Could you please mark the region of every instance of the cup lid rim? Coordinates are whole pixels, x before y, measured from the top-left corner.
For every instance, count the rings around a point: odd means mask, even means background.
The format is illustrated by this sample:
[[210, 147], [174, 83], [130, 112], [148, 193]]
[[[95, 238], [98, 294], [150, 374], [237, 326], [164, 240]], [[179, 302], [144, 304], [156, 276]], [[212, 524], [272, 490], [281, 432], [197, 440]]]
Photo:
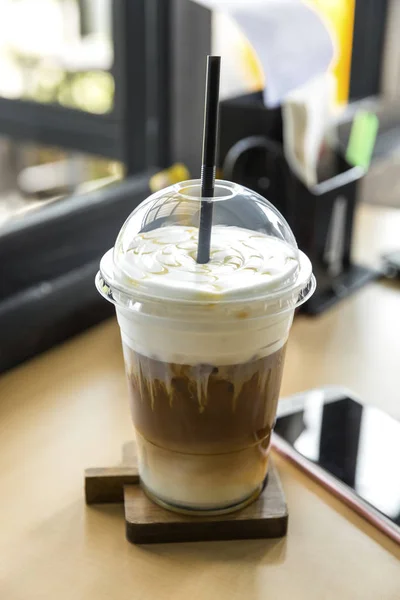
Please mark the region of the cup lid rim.
[[[288, 285], [277, 288], [258, 296], [236, 297], [215, 297], [210, 293], [207, 298], [180, 298], [172, 296], [163, 297], [152, 295], [143, 290], [118, 280], [114, 273], [113, 252], [115, 247], [111, 247], [103, 256], [100, 262], [100, 268], [96, 280], [99, 292], [111, 299], [110, 294], [115, 298], [115, 292], [131, 302], [167, 302], [177, 306], [188, 305], [202, 307], [212, 304], [223, 307], [243, 305], [249, 302], [254, 303], [264, 302], [272, 305], [278, 303], [281, 309], [275, 312], [283, 312], [287, 309], [301, 304], [310, 297], [315, 290], [316, 284], [315, 278], [312, 272], [312, 266], [311, 262], [305, 253], [299, 250], [299, 267], [298, 275], [295, 281], [291, 280]], [[108, 287], [109, 291], [105, 295], [97, 283], [100, 276], [102, 280], [102, 284]], [[305, 293], [304, 300], [302, 298]]]

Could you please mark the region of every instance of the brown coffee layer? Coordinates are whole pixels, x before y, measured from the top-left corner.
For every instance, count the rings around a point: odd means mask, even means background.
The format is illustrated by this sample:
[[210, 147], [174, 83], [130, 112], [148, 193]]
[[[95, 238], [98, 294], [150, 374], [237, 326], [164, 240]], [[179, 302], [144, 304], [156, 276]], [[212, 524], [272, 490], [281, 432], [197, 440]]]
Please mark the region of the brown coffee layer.
[[218, 366], [203, 364], [193, 366], [162, 362], [136, 353], [125, 345], [124, 350], [130, 391], [132, 415], [135, 426], [142, 435], [154, 444], [168, 449], [186, 453], [205, 454], [232, 452], [259, 443], [261, 452], [268, 448], [275, 418], [284, 362], [285, 346], [269, 356], [242, 364]]

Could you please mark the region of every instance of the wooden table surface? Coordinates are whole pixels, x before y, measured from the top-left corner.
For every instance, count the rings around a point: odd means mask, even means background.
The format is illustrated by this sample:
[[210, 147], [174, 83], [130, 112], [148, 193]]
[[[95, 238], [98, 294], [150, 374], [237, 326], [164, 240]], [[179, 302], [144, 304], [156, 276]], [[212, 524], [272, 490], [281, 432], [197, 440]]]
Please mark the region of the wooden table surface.
[[[118, 328], [113, 319], [0, 377], [0, 600], [132, 600], [197, 599], [358, 600], [400, 600], [400, 549], [290, 464], [276, 458], [289, 506], [289, 530], [287, 539], [162, 545], [137, 547], [125, 542], [123, 512], [120, 506], [86, 508], [83, 497], [83, 472], [85, 467], [113, 465], [119, 461], [121, 444], [132, 437]], [[287, 394], [327, 383], [339, 383], [349, 386], [371, 404], [379, 405], [400, 419], [400, 338], [399, 331], [400, 285], [375, 282], [318, 319], [296, 318], [288, 349], [282, 393]], [[356, 254], [372, 261], [380, 250], [388, 250], [400, 243], [400, 211], [369, 208], [363, 209], [358, 216]]]

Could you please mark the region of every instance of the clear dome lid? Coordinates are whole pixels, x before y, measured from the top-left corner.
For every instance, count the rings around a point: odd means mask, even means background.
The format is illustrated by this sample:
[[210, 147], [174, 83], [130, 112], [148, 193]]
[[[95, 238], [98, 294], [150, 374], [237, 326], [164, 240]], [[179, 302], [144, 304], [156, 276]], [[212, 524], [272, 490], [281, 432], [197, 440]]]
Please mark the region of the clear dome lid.
[[[285, 219], [273, 205], [257, 193], [232, 182], [216, 180], [214, 198], [202, 198], [200, 180], [190, 180], [173, 185], [150, 196], [133, 211], [120, 230], [113, 249], [106, 253], [101, 262], [97, 283], [99, 290], [111, 300], [128, 306], [133, 301], [154, 300], [203, 304], [235, 303], [262, 300], [279, 311], [294, 307], [306, 300], [314, 290], [315, 285], [310, 261], [298, 248], [294, 235]], [[210, 246], [210, 261], [200, 265], [197, 260], [200, 214], [202, 202], [212, 203], [212, 224]]]

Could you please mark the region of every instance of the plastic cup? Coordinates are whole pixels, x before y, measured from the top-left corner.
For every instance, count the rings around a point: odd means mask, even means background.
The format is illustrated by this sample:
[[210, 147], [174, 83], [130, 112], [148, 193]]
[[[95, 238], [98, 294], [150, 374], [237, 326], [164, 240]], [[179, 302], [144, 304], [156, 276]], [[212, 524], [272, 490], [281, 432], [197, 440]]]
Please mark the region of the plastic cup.
[[151, 196], [135, 209], [123, 226], [112, 249], [104, 255], [96, 281], [99, 292], [115, 304], [122, 340], [137, 447], [141, 483], [145, 491], [154, 501], [171, 510], [199, 514], [216, 514], [239, 509], [258, 497], [267, 476], [271, 435], [276, 415], [286, 345], [295, 309], [313, 293], [315, 284], [310, 261], [297, 247], [293, 234], [283, 217], [267, 200], [242, 186], [223, 181], [216, 181], [214, 203], [210, 262], [203, 266], [196, 263], [201, 182], [195, 180], [174, 185]]

